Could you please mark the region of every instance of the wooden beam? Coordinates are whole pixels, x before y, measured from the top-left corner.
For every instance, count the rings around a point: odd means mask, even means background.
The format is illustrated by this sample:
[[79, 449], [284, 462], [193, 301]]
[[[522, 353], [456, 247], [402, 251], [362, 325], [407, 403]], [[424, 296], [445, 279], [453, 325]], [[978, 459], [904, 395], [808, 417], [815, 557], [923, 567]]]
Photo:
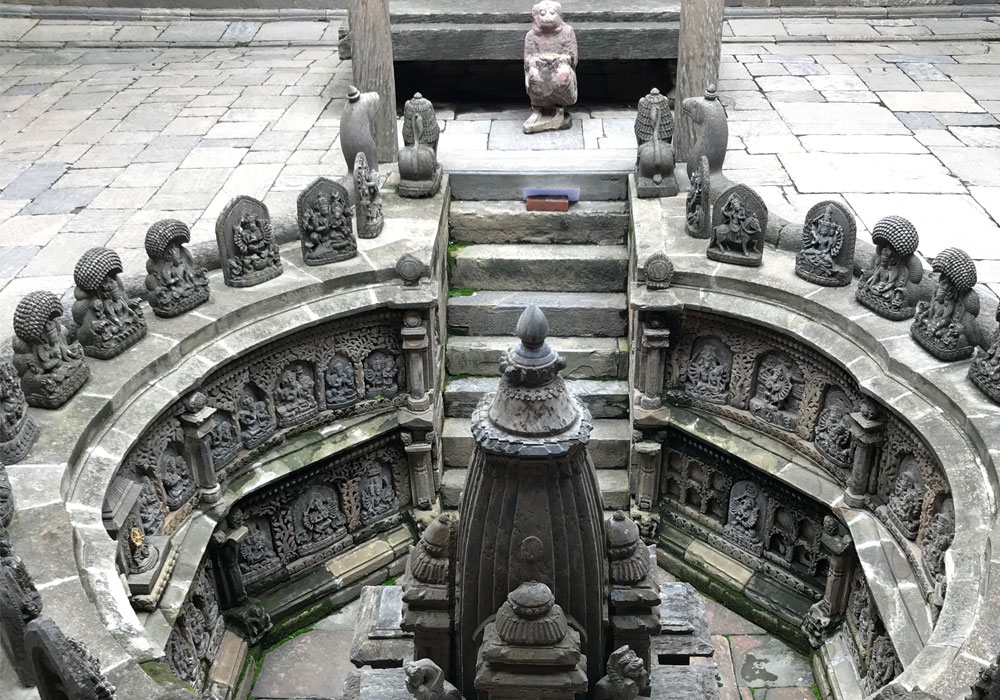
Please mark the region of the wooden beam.
[[380, 105], [375, 121], [375, 137], [379, 163], [387, 163], [396, 161], [398, 148], [396, 118], [396, 100], [393, 67], [393, 59], [388, 4], [388, 0], [348, 0], [348, 13], [354, 83], [362, 92], [374, 91], [380, 95]]

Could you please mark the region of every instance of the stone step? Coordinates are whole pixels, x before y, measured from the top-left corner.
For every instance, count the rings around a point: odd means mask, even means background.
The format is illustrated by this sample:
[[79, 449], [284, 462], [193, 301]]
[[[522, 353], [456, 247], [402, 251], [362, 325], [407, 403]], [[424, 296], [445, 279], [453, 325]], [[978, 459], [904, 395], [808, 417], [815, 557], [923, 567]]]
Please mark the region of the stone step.
[[[628, 471], [624, 469], [608, 470], [596, 471], [599, 485], [602, 495], [605, 509], [617, 509], [628, 510], [629, 504], [629, 482]], [[460, 469], [447, 469], [442, 477], [441, 496], [443, 508], [459, 508], [468, 470], [464, 468]]]
[[450, 286], [456, 289], [489, 290], [541, 290], [559, 292], [621, 292], [625, 290], [628, 264], [628, 251], [622, 246], [563, 245], [553, 244], [524, 245], [510, 244], [474, 244], [449, 250]]
[[[565, 379], [627, 378], [629, 355], [628, 341], [624, 338], [550, 337], [546, 341], [566, 362], [566, 368], [561, 374]], [[449, 375], [499, 376], [498, 359], [519, 341], [515, 336], [452, 336], [448, 338], [446, 354], [446, 367]]]
[[[595, 419], [588, 448], [596, 468], [601, 469], [620, 469], [627, 468], [631, 437], [630, 422], [626, 419]], [[442, 450], [445, 467], [466, 468], [469, 464], [474, 444], [471, 432], [470, 420], [466, 418], [445, 418], [442, 433]]]
[[549, 326], [549, 332], [554, 336], [620, 337], [627, 335], [627, 297], [620, 293], [580, 292], [570, 293], [528, 291], [479, 291], [467, 296], [454, 296], [448, 299], [447, 318], [449, 336], [512, 334], [520, 315], [526, 306], [534, 303], [545, 313]]
[[[603, 380], [577, 379], [566, 381], [567, 388], [580, 398], [590, 411], [593, 418], [627, 418], [629, 414], [629, 395], [628, 382], [623, 380]], [[481, 398], [488, 393], [495, 392], [499, 381], [499, 377], [466, 377], [449, 379], [446, 383], [444, 391], [445, 407], [445, 415], [449, 417], [469, 417]]]
[[452, 201], [449, 214], [450, 236], [454, 241], [488, 244], [523, 243], [544, 244], [583, 244], [616, 245], [624, 244], [628, 226], [627, 206], [625, 202], [576, 202], [565, 212], [549, 212], [527, 211], [523, 201], [472, 202], [468, 201]]

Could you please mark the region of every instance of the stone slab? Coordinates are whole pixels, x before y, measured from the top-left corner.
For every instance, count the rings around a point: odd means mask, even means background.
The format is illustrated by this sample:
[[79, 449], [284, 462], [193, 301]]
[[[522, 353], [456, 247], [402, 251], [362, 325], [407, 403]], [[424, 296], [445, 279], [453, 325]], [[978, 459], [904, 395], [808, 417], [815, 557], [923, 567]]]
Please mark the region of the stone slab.
[[494, 202], [474, 202], [452, 201], [449, 214], [450, 236], [452, 240], [479, 243], [526, 243], [623, 244], [629, 217], [623, 202], [578, 202], [571, 204], [569, 211], [565, 213], [527, 212], [523, 201]]
[[[489, 133], [488, 149], [498, 151], [527, 151], [584, 149], [583, 132], [581, 120], [575, 118], [567, 129], [529, 134], [523, 133], [521, 121], [511, 120], [496, 120], [492, 122]], [[530, 111], [525, 111], [524, 118], [529, 117]], [[566, 110], [572, 114], [572, 106]]]
[[537, 290], [573, 292], [593, 291], [606, 292], [619, 292], [625, 289], [628, 259], [626, 248], [614, 246], [556, 245], [543, 244], [526, 246], [509, 245], [477, 244], [451, 251], [450, 285], [454, 287], [481, 290]]
[[855, 192], [870, 193], [959, 193], [963, 191], [962, 186], [942, 164], [932, 155], [904, 154], [800, 154], [791, 153], [778, 156], [799, 193]]
[[[566, 362], [566, 368], [560, 373], [566, 379], [587, 379], [603, 377], [627, 378], [628, 350], [623, 338], [593, 338], [583, 337], [565, 338], [549, 336], [548, 343]], [[446, 368], [450, 375], [466, 375], [499, 376], [498, 360], [516, 343], [516, 338], [509, 336], [455, 336], [448, 339], [446, 354]]]
[[399, 628], [402, 618], [402, 586], [367, 586], [362, 589], [361, 600], [361, 608], [350, 654], [351, 661], [356, 667], [370, 666], [374, 668], [390, 668], [401, 667], [404, 661], [411, 659], [413, 654], [412, 634], [404, 632]]
[[730, 587], [738, 591], [743, 590], [754, 572], [733, 559], [704, 543], [698, 540], [693, 540], [684, 553], [684, 559]]
[[[590, 411], [594, 418], [621, 418], [628, 415], [628, 383], [621, 380], [566, 380], [567, 388], [581, 399]], [[487, 393], [496, 392], [499, 378], [485, 377], [470, 377], [449, 380], [446, 384], [444, 394], [446, 415], [450, 417], [468, 417], [481, 398]]]
[[715, 651], [709, 632], [709, 624], [703, 600], [691, 584], [683, 582], [660, 582], [660, 617], [661, 629], [660, 634], [651, 638], [652, 655], [659, 660], [659, 664], [681, 664], [690, 662], [691, 657], [711, 657]]
[[651, 698], [668, 698], [710, 700], [719, 700], [719, 689], [716, 680], [717, 670], [713, 664], [702, 666], [656, 666], [650, 674]]
[[449, 333], [459, 335], [495, 335], [512, 333], [519, 317], [527, 305], [535, 303], [545, 314], [549, 323], [549, 332], [554, 336], [566, 336], [586, 330], [589, 335], [601, 337], [617, 337], [626, 335], [627, 319], [625, 294], [588, 292], [566, 293], [527, 291], [477, 291], [470, 295], [451, 296], [447, 305], [447, 318]]
[[738, 686], [754, 688], [765, 688], [798, 686], [809, 687], [815, 682], [807, 659], [793, 650], [776, 638], [764, 635], [754, 635], [748, 636], [738, 635], [729, 637], [733, 656]]

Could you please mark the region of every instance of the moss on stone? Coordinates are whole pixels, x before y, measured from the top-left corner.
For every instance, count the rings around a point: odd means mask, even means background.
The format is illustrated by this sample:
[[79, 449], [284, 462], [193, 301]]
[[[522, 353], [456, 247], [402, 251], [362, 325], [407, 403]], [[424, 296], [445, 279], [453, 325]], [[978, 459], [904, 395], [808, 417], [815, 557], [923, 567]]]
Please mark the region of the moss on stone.
[[176, 676], [166, 663], [161, 661], [149, 661], [139, 664], [142, 669], [152, 680], [161, 685], [164, 686], [164, 690], [185, 689], [189, 690], [193, 692], [193, 688], [176, 677]]

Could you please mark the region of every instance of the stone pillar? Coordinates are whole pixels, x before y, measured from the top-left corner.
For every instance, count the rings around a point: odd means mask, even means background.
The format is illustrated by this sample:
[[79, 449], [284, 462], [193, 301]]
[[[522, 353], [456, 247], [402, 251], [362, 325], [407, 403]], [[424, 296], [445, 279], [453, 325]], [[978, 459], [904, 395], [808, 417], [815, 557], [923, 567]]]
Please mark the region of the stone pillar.
[[703, 95], [709, 83], [717, 84], [721, 54], [722, 17], [725, 0], [682, 0], [678, 54], [677, 86], [675, 102], [675, 132], [673, 142], [677, 162], [687, 162], [690, 147], [694, 144], [694, 123], [681, 107], [684, 99]]
[[428, 525], [417, 545], [411, 546], [403, 577], [400, 582], [403, 589], [403, 607], [401, 629], [413, 633], [415, 659], [428, 658], [440, 667], [446, 676], [452, 673], [453, 650], [452, 640], [454, 600], [454, 523], [447, 514], [441, 514]]
[[653, 316], [641, 323], [640, 357], [639, 364], [641, 391], [639, 402], [640, 407], [646, 409], [656, 409], [662, 405], [662, 398], [666, 352], [669, 347], [670, 330], [664, 327], [663, 319]]
[[850, 534], [842, 529], [835, 517], [827, 515], [824, 519], [824, 532], [820, 539], [828, 558], [828, 571], [823, 598], [811, 607], [803, 620], [802, 629], [814, 648], [819, 648], [840, 622], [847, 607], [850, 590], [849, 586], [854, 560], [853, 553], [853, 542]]
[[248, 534], [248, 530], [244, 524], [243, 514], [238, 507], [234, 507], [229, 516], [230, 532], [218, 531], [214, 534], [210, 544], [210, 555], [213, 559], [217, 587], [225, 617], [231, 628], [252, 646], [258, 643], [273, 625], [269, 615], [258, 600], [249, 596], [239, 564], [239, 547]]
[[[407, 432], [400, 433], [407, 459], [409, 469], [412, 500], [415, 506], [423, 511], [432, 509], [436, 501], [436, 492], [434, 476], [432, 445], [430, 441], [433, 437], [433, 432], [426, 431], [418, 434]], [[417, 437], [423, 438], [418, 441]]]
[[403, 317], [402, 344], [407, 364], [407, 380], [409, 388], [408, 406], [410, 410], [417, 411], [427, 409], [430, 405], [430, 394], [428, 390], [427, 365], [428, 340], [427, 325], [418, 311], [412, 310], [406, 312]]
[[354, 83], [362, 92], [376, 92], [381, 98], [375, 120], [375, 137], [379, 164], [396, 161], [398, 147], [395, 86], [388, 0], [348, 0], [348, 11]]
[[632, 466], [636, 470], [635, 497], [637, 505], [641, 510], [651, 510], [655, 508], [658, 502], [662, 446], [658, 443], [650, 441], [640, 441], [632, 444]]
[[876, 476], [875, 469], [879, 455], [879, 446], [884, 440], [884, 423], [880, 409], [873, 399], [864, 396], [861, 410], [850, 414], [852, 435], [855, 440], [854, 462], [844, 498], [846, 504], [853, 508], [864, 507], [872, 479]]
[[185, 412], [180, 417], [184, 437], [185, 453], [193, 470], [201, 502], [213, 503], [219, 500], [221, 489], [215, 469], [209, 436], [216, 425], [215, 409], [207, 405], [205, 394], [197, 391], [185, 400]]

